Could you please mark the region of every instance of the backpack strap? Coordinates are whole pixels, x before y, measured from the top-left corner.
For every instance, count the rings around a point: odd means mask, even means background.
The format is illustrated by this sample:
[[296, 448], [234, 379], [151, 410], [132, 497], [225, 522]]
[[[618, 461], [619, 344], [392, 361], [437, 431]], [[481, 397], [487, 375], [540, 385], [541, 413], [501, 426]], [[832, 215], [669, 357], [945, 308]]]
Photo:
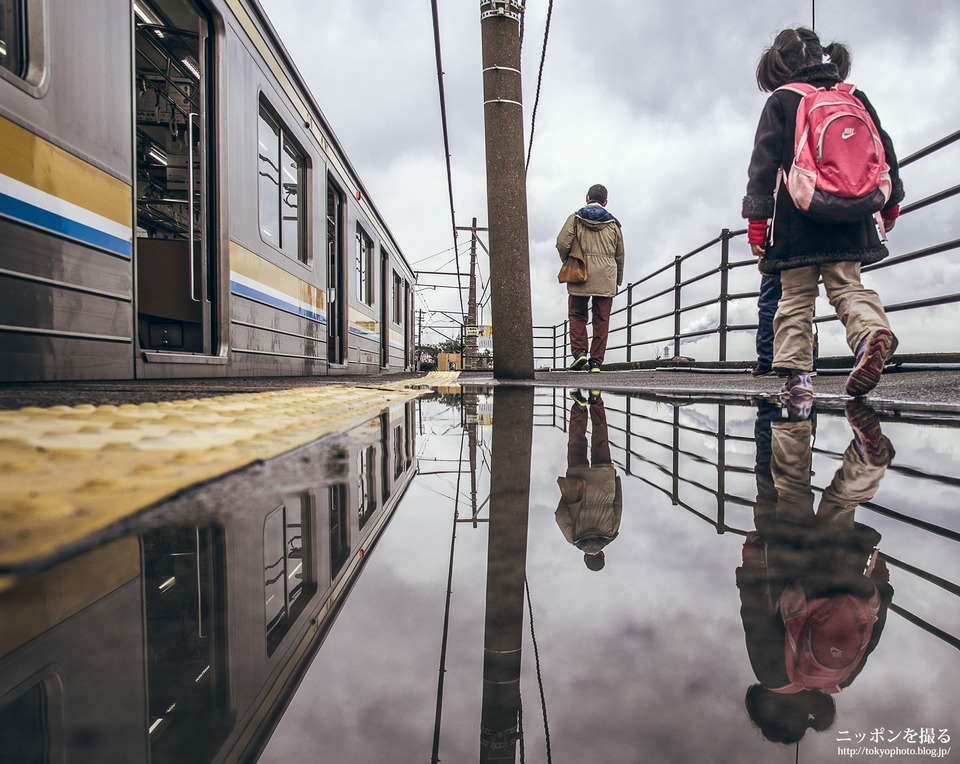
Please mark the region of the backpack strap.
[[784, 91], [794, 92], [802, 97], [813, 93], [821, 89], [807, 83], [794, 82], [785, 84], [775, 89], [773, 92]]
[[838, 84], [832, 89], [838, 90], [836, 91], [852, 94], [854, 94], [857, 89], [856, 86], [850, 83], [842, 82]]

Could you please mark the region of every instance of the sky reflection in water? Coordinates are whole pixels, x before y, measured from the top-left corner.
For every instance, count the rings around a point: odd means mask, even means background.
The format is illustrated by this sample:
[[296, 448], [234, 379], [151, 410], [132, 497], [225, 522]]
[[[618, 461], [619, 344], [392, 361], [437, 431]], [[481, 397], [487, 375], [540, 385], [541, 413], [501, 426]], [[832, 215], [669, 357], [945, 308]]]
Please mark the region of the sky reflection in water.
[[[419, 402], [418, 473], [263, 754], [264, 763], [320, 757], [324, 761], [426, 761], [434, 750], [442, 761], [492, 760], [497, 754], [528, 761], [794, 761], [796, 746], [769, 743], [749, 718], [744, 701], [750, 686], [786, 684], [783, 630], [764, 600], [802, 577], [808, 601], [825, 594], [879, 595], [866, 611], [879, 615], [858, 666], [839, 693], [764, 694], [777, 706], [769, 725], [788, 737], [791, 716], [811, 726], [800, 742], [800, 761], [832, 761], [840, 748], [862, 744], [893, 748], [933, 735], [933, 748], [950, 748], [958, 729], [958, 520], [956, 516], [960, 422], [901, 414], [876, 416], [868, 409], [819, 411], [806, 421], [790, 422], [779, 407], [743, 403], [675, 405], [663, 399], [582, 392], [583, 407], [564, 391], [499, 388], [494, 392]], [[855, 448], [850, 420], [861, 430], [866, 457]], [[862, 575], [875, 545], [879, 551], [870, 578]], [[522, 704], [522, 736], [511, 735]], [[761, 550], [770, 568], [755, 567]]]

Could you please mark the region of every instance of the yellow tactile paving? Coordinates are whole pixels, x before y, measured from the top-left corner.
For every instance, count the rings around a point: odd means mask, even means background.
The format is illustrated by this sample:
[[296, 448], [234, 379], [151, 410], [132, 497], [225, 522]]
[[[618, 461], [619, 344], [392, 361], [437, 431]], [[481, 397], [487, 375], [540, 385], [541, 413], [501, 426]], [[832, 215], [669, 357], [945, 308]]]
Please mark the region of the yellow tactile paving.
[[347, 386], [337, 385], [134, 405], [60, 406], [0, 412], [0, 571], [12, 571], [30, 561], [45, 558], [61, 548], [188, 487], [364, 422], [383, 408], [420, 395], [427, 386], [450, 383], [457, 373], [444, 372], [382, 386]]

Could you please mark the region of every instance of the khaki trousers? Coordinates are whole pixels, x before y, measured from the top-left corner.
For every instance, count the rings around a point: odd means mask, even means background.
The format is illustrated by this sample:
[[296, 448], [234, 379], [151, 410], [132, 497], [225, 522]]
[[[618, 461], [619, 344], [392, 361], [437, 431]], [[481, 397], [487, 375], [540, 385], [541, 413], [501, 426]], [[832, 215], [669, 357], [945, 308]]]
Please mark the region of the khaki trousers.
[[822, 277], [828, 299], [846, 330], [846, 342], [854, 353], [863, 339], [872, 330], [882, 328], [890, 330], [890, 325], [878, 295], [872, 290], [865, 288], [860, 281], [860, 262], [839, 262], [784, 270], [780, 274], [782, 293], [774, 320], [774, 369], [808, 371], [813, 370], [813, 323], [814, 305], [818, 292], [818, 281]]
[[885, 467], [871, 468], [857, 452], [852, 440], [843, 453], [842, 461], [829, 486], [823, 490], [818, 509], [814, 512], [815, 497], [811, 485], [813, 421], [807, 420], [798, 422], [773, 422], [772, 427], [772, 449], [771, 472], [778, 496], [777, 513], [778, 520], [787, 520], [800, 524], [816, 521], [839, 528], [853, 529], [855, 510], [860, 504], [868, 502], [873, 498], [886, 471]]

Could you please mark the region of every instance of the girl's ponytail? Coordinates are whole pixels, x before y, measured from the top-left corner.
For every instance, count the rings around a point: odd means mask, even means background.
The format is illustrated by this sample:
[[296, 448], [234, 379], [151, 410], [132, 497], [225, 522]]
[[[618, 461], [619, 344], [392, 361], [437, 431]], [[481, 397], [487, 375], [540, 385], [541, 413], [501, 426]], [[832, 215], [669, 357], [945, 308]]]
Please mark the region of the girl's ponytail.
[[841, 80], [846, 80], [851, 68], [852, 60], [852, 56], [848, 48], [844, 45], [840, 43], [834, 42], [824, 48], [824, 54], [829, 58], [830, 62], [837, 66], [838, 72]]

